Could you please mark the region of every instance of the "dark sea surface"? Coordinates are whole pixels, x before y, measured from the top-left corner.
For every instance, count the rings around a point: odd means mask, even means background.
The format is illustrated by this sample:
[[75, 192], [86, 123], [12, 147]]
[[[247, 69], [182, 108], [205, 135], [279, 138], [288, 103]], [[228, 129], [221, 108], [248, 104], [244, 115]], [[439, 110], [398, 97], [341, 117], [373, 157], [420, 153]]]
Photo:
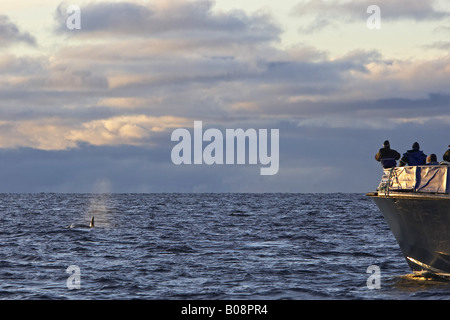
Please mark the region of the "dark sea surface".
[[[140, 299], [191, 300], [362, 299], [450, 299], [450, 281], [422, 278], [413, 276], [394, 238], [376, 205], [363, 194], [52, 194], [0, 194], [0, 299]], [[367, 268], [373, 265], [380, 267], [380, 289], [369, 289]], [[66, 272], [69, 266], [79, 267], [79, 289], [69, 289], [68, 280], [74, 274]], [[93, 229], [67, 228], [74, 223], [88, 224], [93, 215], [97, 226]]]

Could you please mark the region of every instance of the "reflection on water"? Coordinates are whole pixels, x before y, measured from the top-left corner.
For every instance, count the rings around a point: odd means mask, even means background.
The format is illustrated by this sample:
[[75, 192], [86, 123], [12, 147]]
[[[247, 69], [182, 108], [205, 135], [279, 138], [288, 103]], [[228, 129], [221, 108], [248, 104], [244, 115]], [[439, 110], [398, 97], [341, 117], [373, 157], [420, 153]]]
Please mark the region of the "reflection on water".
[[443, 289], [450, 290], [450, 275], [439, 275], [433, 274], [429, 272], [424, 271], [422, 272], [416, 272], [409, 274], [399, 276], [395, 277], [391, 280], [390, 286], [403, 292], [408, 293], [414, 293], [431, 290], [432, 289]]

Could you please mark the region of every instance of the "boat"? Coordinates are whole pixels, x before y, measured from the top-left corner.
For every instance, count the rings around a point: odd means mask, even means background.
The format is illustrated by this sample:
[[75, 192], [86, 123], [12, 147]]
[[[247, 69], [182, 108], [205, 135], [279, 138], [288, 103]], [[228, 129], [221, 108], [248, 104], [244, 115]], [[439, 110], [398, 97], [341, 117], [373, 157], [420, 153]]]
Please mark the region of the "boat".
[[367, 196], [371, 197], [379, 208], [390, 228], [409, 266], [413, 272], [427, 272], [438, 275], [450, 276], [450, 171], [448, 165], [436, 165], [432, 166], [414, 166], [396, 167], [384, 170], [381, 181], [376, 191], [367, 193]]

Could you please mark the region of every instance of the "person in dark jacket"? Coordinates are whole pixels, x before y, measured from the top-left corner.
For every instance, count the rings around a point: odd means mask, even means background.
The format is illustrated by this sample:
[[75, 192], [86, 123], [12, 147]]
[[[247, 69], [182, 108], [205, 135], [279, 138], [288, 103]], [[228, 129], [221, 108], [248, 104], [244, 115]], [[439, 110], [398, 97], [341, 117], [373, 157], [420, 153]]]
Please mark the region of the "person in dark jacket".
[[383, 148], [379, 149], [379, 152], [375, 155], [375, 159], [380, 162], [384, 169], [385, 168], [389, 168], [396, 167], [397, 163], [397, 159], [398, 161], [400, 159], [400, 155], [397, 151], [390, 148], [390, 144], [388, 140], [385, 140], [383, 144]]
[[404, 165], [412, 166], [425, 165], [426, 161], [427, 155], [423, 153], [424, 152], [420, 150], [420, 146], [418, 142], [415, 142], [412, 146], [412, 150], [408, 150], [407, 152], [403, 154], [403, 156], [400, 161], [400, 166], [406, 166]]

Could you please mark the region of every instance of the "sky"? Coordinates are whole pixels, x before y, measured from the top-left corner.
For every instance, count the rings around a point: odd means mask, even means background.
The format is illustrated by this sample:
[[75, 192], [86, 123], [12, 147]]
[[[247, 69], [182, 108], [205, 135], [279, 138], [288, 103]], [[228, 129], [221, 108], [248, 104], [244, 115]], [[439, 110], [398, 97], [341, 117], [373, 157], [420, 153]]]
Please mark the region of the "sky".
[[[17, 0], [0, 3], [0, 192], [355, 192], [362, 193], [375, 190], [381, 178], [381, 166], [373, 158], [385, 139], [390, 140], [392, 147], [403, 154], [417, 140], [426, 154], [435, 153], [441, 159], [449, 144], [450, 104], [450, 5], [449, 1], [385, 0], [344, 1], [340, 0], [218, 0], [214, 1], [194, 0], [69, 0]], [[202, 121], [203, 129], [216, 129], [224, 133], [229, 129], [279, 130], [279, 169], [275, 175], [260, 175], [260, 164], [208, 164], [174, 165], [170, 155], [177, 142], [170, 139], [174, 130], [184, 128], [193, 133], [194, 121]], [[372, 5], [379, 6], [379, 18], [366, 10]], [[72, 6], [80, 8], [79, 20], [67, 9]], [[371, 28], [367, 20], [378, 18], [379, 28]], [[80, 29], [68, 28], [68, 22], [79, 21]]]

